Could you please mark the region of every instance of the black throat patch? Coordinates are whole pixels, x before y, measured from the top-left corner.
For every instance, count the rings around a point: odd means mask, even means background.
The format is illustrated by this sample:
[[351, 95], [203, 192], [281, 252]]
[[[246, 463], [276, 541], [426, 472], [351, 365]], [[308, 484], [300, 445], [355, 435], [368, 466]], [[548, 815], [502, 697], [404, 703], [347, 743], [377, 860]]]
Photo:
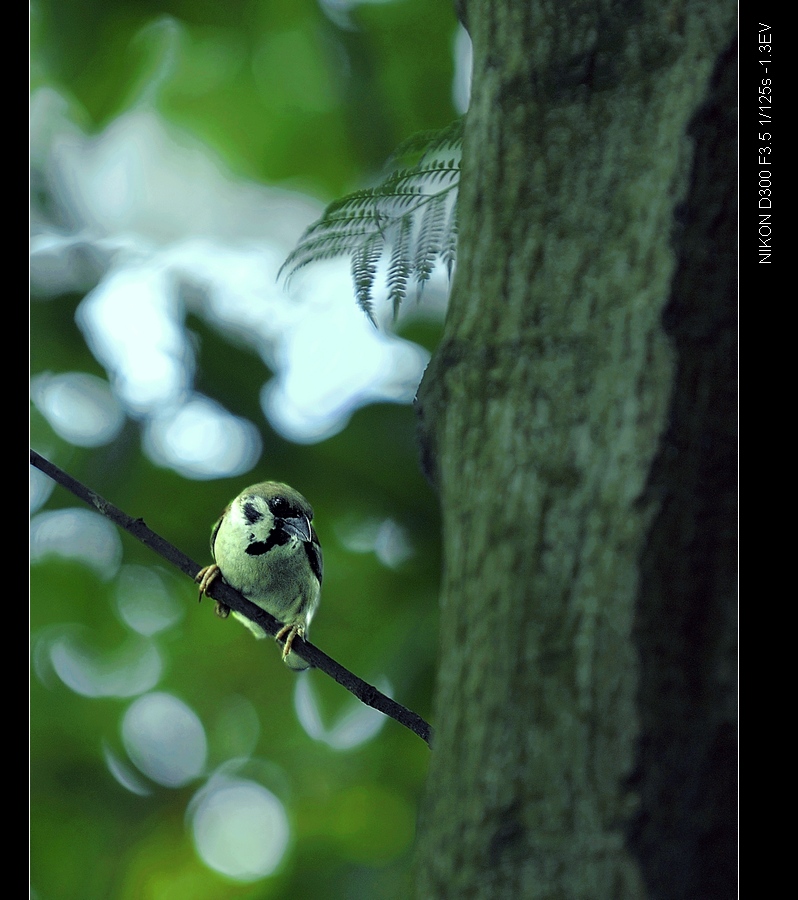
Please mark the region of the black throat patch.
[[250, 534], [250, 542], [245, 551], [248, 555], [256, 556], [264, 554], [276, 546], [281, 546], [287, 543], [290, 539], [290, 535], [283, 530], [281, 521], [276, 520], [273, 528], [266, 541], [257, 541], [254, 534]]

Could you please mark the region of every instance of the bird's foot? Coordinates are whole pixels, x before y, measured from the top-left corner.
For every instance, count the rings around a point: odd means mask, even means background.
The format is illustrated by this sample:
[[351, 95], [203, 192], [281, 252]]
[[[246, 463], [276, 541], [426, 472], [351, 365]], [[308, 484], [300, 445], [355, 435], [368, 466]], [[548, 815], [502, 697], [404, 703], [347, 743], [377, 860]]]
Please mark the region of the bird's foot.
[[282, 652], [282, 658], [285, 661], [289, 654], [294, 640], [297, 635], [304, 639], [305, 631], [304, 626], [295, 624], [293, 625], [285, 625], [275, 634], [275, 639], [278, 643], [285, 636], [285, 643]]
[[[219, 565], [212, 564], [201, 569], [194, 578], [199, 584], [199, 594], [198, 601], [201, 602], [203, 595], [207, 593], [207, 590], [220, 573]], [[231, 610], [225, 604], [217, 600], [215, 606], [215, 614], [221, 618], [227, 618]]]
[[220, 569], [218, 565], [214, 563], [201, 569], [197, 574], [194, 579], [199, 585], [199, 592], [198, 601], [201, 602], [203, 595], [207, 593], [207, 590], [220, 573]]

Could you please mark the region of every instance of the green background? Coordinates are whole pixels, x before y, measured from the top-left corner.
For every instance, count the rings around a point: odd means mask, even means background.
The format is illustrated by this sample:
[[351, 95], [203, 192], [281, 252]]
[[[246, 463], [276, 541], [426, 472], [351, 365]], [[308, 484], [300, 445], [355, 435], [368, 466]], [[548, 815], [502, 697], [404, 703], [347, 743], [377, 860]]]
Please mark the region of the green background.
[[[370, 738], [342, 751], [310, 736], [294, 712], [296, 676], [280, 663], [276, 646], [255, 642], [239, 624], [215, 618], [210, 602], [197, 606], [195, 586], [125, 534], [121, 536], [121, 565], [109, 572], [63, 553], [36, 557], [31, 570], [31, 895], [59, 900], [190, 898], [402, 898], [408, 896], [415, 821], [430, 751], [419, 738], [389, 720]], [[456, 114], [451, 99], [455, 21], [450, 4], [414, 1], [321, 7], [310, 0], [154, 2], [49, 1], [32, 4], [32, 88], [58, 90], [83, 132], [99, 134], [128, 109], [144, 104], [206, 144], [239, 179], [304, 190], [325, 202], [369, 182], [396, 144], [417, 130], [445, 126]], [[250, 472], [234, 478], [192, 480], [154, 464], [142, 450], [142, 425], [131, 416], [110, 443], [88, 449], [60, 438], [35, 403], [31, 408], [32, 446], [129, 514], [136, 516], [202, 565], [209, 561], [208, 532], [221, 509], [244, 485], [270, 477], [298, 485], [312, 502], [325, 557], [325, 584], [311, 639], [368, 682], [387, 678], [397, 699], [429, 720], [438, 632], [439, 524], [435, 496], [419, 472], [413, 411], [408, 405], [374, 404], [356, 412], [343, 432], [316, 444], [292, 444], [271, 430], [259, 407], [258, 392], [268, 373], [262, 358], [222, 329], [190, 315], [184, 320], [198, 353], [194, 384], [233, 413], [257, 424], [263, 444], [262, 458]], [[207, 761], [197, 776], [174, 788], [149, 780], [127, 756], [121, 728], [135, 696], [87, 696], [66, 685], [53, 662], [53, 647], [65, 633], [98, 666], [124, 665], [125, 654], [142, 649], [119, 614], [121, 591], [132, 582], [157, 594], [172, 623], [147, 639], [163, 665], [153, 690], [175, 697], [198, 715], [207, 739]], [[209, 778], [232, 765], [236, 775], [261, 784], [281, 801], [288, 818], [291, 839], [274, 874], [249, 882], [227, 878], [205, 863], [192, 841], [192, 809]], [[31, 374], [84, 372], [106, 378], [74, 321], [83, 291], [31, 298]], [[399, 525], [412, 551], [399, 565], [385, 565], [375, 552], [356, 552], [343, 536], [366, 523], [389, 519]], [[329, 734], [353, 706], [353, 698], [318, 672], [307, 673]], [[408, 324], [402, 334], [432, 350], [440, 323]], [[58, 486], [42, 508], [49, 511], [80, 505]], [[49, 199], [34, 177], [34, 205], [47, 210]]]

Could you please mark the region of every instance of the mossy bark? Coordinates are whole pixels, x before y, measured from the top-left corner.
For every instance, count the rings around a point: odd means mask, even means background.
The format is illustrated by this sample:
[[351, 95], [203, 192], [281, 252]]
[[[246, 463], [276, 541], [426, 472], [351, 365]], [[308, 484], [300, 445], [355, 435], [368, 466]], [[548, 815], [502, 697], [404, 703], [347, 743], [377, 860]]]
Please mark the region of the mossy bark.
[[650, 726], [640, 709], [637, 635], [633, 629], [643, 562], [662, 503], [662, 491], [647, 490], [672, 410], [680, 362], [662, 321], [677, 269], [673, 238], [675, 212], [687, 194], [694, 153], [688, 126], [707, 97], [713, 68], [732, 37], [735, 9], [730, 2], [504, 2], [473, 0], [463, 10], [474, 45], [474, 75], [463, 157], [458, 267], [443, 340], [421, 385], [419, 407], [425, 462], [440, 491], [444, 532], [445, 571], [441, 605], [442, 642], [434, 721], [436, 735], [419, 834], [419, 898], [577, 898], [605, 900], [645, 897], [652, 884], [643, 846], [639, 791], [628, 789], [633, 772], [642, 785], [641, 730]]

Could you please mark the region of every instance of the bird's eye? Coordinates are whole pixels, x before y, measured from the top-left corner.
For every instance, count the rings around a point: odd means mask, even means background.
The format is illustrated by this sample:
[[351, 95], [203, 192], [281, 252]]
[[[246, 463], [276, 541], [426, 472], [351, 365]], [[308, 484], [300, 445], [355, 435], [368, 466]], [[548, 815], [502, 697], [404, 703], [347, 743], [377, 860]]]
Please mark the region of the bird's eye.
[[290, 513], [291, 509], [290, 503], [282, 497], [278, 497], [271, 500], [269, 503], [270, 508], [274, 515], [284, 517]]

